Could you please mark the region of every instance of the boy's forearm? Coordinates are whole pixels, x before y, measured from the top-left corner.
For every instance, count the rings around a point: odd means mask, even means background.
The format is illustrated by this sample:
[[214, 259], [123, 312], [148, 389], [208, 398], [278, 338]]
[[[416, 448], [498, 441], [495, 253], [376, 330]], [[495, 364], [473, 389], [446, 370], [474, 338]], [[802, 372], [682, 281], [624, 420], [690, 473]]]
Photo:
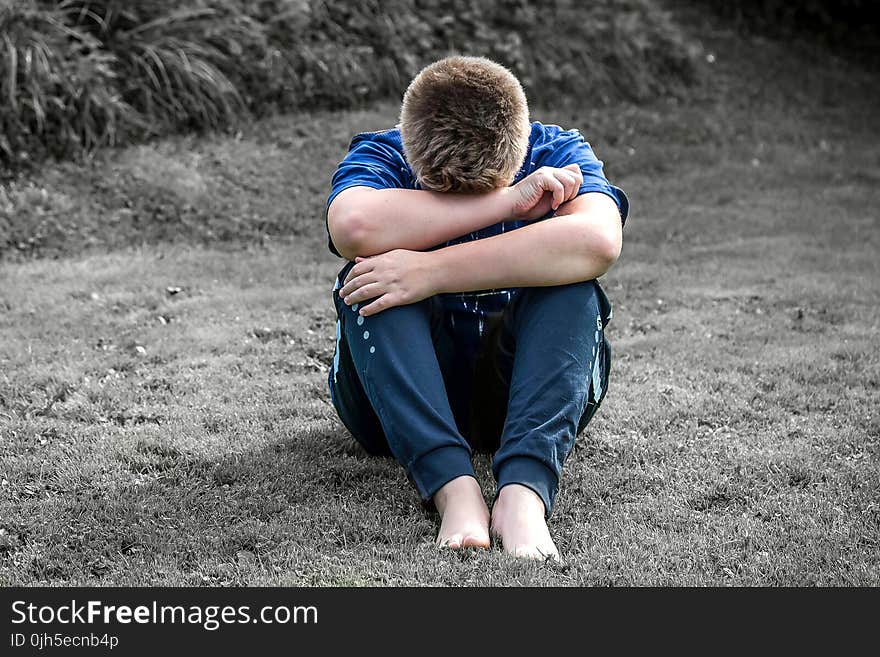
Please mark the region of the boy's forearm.
[[374, 189], [363, 187], [352, 187], [339, 194], [328, 209], [328, 225], [333, 242], [343, 256], [353, 260], [355, 256], [369, 256], [396, 249], [425, 250], [449, 240], [511, 218], [512, 206], [509, 187], [482, 194], [458, 194], [402, 189]]
[[620, 253], [622, 237], [618, 210], [611, 200], [603, 194], [589, 194], [574, 200], [568, 214], [558, 214], [554, 218], [525, 226], [513, 231], [491, 237], [455, 245], [432, 252], [436, 278], [435, 286], [438, 292], [462, 292], [498, 288], [561, 285], [597, 278], [609, 269]]

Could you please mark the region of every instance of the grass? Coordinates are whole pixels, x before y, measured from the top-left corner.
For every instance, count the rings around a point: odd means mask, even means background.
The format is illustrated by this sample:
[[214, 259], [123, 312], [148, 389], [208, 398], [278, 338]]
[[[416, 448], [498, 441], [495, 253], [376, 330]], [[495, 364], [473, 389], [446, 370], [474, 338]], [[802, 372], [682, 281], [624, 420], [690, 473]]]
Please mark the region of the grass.
[[[634, 204], [621, 260], [603, 281], [616, 309], [608, 332], [616, 351], [611, 392], [567, 463], [551, 529], [567, 562], [562, 566], [515, 561], [498, 550], [439, 554], [432, 545], [438, 521], [419, 507], [416, 495], [396, 463], [363, 456], [333, 414], [325, 383], [334, 344], [330, 284], [341, 263], [327, 253], [320, 211], [327, 180], [351, 133], [394, 123], [395, 108], [281, 117], [254, 126], [237, 138], [176, 139], [111, 154], [88, 165], [50, 167], [14, 192], [65, 200], [71, 238], [45, 250], [15, 250], [0, 269], [0, 584], [287, 585], [880, 585], [880, 290], [877, 135], [872, 131], [877, 78], [819, 55], [762, 41], [741, 44], [702, 25], [700, 32], [715, 60], [716, 82], [691, 104], [622, 105], [614, 112], [556, 108], [534, 115], [581, 127]], [[150, 205], [114, 208], [111, 198], [137, 199], [130, 181], [139, 181], [180, 213], [150, 224]], [[224, 235], [201, 238], [215, 208]], [[488, 460], [480, 457], [476, 466], [488, 484]]]

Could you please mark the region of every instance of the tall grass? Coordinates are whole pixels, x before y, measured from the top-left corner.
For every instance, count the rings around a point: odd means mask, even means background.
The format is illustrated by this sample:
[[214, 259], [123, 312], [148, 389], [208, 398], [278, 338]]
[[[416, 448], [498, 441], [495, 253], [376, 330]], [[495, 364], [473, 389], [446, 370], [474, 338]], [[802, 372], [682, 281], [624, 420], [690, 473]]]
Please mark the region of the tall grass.
[[615, 0], [591, 4], [567, 0], [361, 0], [185, 0], [0, 0], [0, 165], [12, 169], [45, 156], [67, 156], [174, 131], [233, 127], [243, 116], [310, 107], [346, 107], [377, 98], [398, 96], [421, 66], [452, 52], [485, 55], [508, 65], [521, 77], [531, 98], [539, 102], [571, 100], [598, 103], [681, 92], [696, 75], [694, 50], [654, 0]]
[[245, 17], [231, 19], [220, 10], [205, 6], [183, 6], [170, 0], [148, 0], [135, 3], [118, 0], [63, 0], [56, 2], [20, 0], [3, 4], [0, 15], [0, 160], [13, 167], [47, 155], [64, 156], [91, 151], [98, 147], [184, 129], [215, 129], [233, 125], [247, 110], [237, 85], [228, 75], [240, 65], [237, 57], [251, 41], [261, 41], [261, 26]]
[[115, 143], [120, 136], [141, 123], [140, 113], [124, 101], [119, 91], [115, 54], [105, 50], [92, 35], [69, 24], [62, 10], [39, 8], [32, 2], [17, 2], [4, 6], [0, 12], [0, 147], [0, 157], [18, 163], [45, 155], [56, 155]]
[[69, 23], [87, 32], [113, 54], [120, 76], [125, 82], [122, 88], [123, 99], [149, 118], [154, 129], [165, 130], [186, 127], [218, 128], [230, 124], [245, 108], [237, 87], [226, 74], [237, 66], [236, 55], [240, 54], [248, 41], [261, 38], [260, 26], [251, 20], [228, 20], [221, 11], [210, 7], [180, 7], [181, 3], [168, 0], [150, 0], [134, 3], [121, 0], [63, 0], [58, 6], [66, 15]]

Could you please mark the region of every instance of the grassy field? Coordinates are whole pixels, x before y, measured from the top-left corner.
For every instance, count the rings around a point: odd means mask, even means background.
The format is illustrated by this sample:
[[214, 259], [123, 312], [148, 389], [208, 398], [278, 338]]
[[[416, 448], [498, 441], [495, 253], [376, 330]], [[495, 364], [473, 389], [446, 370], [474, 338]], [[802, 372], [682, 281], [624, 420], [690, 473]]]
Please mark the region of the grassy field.
[[[608, 332], [616, 351], [611, 392], [569, 459], [551, 528], [566, 562], [562, 565], [517, 562], [499, 551], [438, 552], [432, 545], [439, 519], [424, 512], [398, 465], [363, 455], [334, 416], [325, 382], [333, 348], [332, 278], [341, 265], [327, 251], [321, 211], [327, 180], [353, 132], [393, 125], [396, 107], [384, 104], [359, 112], [288, 116], [259, 123], [235, 138], [170, 140], [109, 154], [87, 166], [55, 165], [13, 190], [47, 206], [44, 236], [8, 255], [0, 270], [0, 584], [174, 585], [628, 585], [880, 585], [880, 191], [880, 140], [876, 131], [877, 79], [840, 60], [760, 41], [735, 46], [731, 34], [703, 34], [713, 59], [711, 78], [692, 104], [534, 109], [534, 117], [582, 128], [633, 205], [622, 257], [603, 282], [616, 310]], [[125, 196], [146, 186], [154, 205]], [[491, 494], [488, 461], [476, 461]], [[288, 225], [289, 240], [269, 239]]]

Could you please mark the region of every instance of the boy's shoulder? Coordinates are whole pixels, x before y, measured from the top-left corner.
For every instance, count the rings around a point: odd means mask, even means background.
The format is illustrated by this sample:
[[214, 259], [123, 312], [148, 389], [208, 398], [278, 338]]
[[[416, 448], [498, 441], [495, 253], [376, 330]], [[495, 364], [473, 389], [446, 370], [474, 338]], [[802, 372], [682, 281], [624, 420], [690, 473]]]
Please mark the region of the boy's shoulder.
[[582, 140], [583, 137], [577, 128], [564, 128], [559, 125], [550, 123], [546, 124], [539, 121], [533, 121], [530, 139], [530, 143], [533, 147], [542, 146], [552, 146], [561, 141]]
[[388, 145], [402, 153], [403, 149], [399, 127], [395, 127], [376, 131], [369, 131], [356, 134], [351, 140], [349, 147], [350, 150], [360, 143], [367, 142], [376, 142]]

